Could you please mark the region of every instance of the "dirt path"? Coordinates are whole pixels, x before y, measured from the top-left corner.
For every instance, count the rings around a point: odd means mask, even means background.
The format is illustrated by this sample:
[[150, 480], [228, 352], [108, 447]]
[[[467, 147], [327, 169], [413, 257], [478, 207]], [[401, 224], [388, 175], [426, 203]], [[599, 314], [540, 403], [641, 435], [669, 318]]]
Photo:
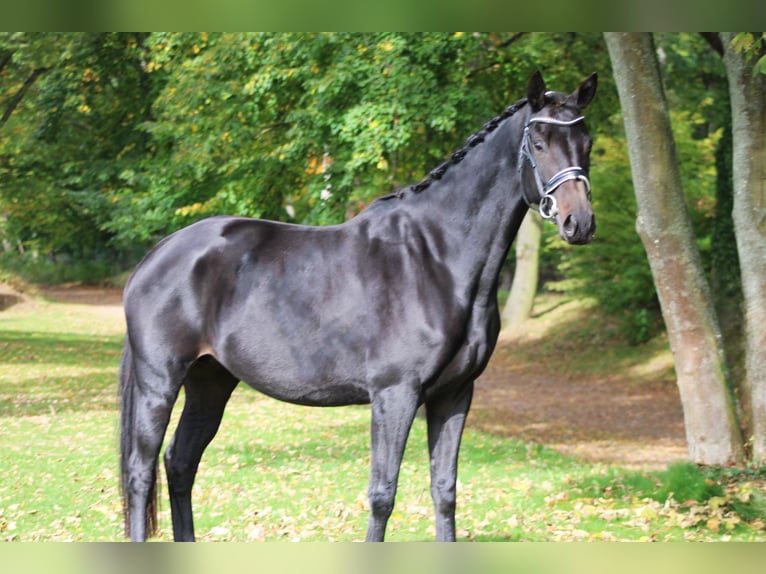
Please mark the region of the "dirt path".
[[[520, 367], [512, 352], [501, 342], [485, 372], [478, 381], [468, 425], [494, 434], [538, 442], [570, 455], [596, 462], [614, 463], [633, 468], [661, 468], [673, 461], [685, 458], [687, 454], [681, 405], [676, 385], [663, 383], [638, 383], [611, 378], [593, 378], [574, 380], [569, 377], [558, 377], [542, 369]], [[116, 289], [73, 286], [41, 289], [42, 295], [52, 300], [96, 306], [106, 314], [121, 313], [121, 291]]]
[[58, 286], [42, 288], [41, 293], [48, 299], [70, 303], [112, 307], [117, 306], [121, 306], [122, 300], [122, 289], [82, 286]]
[[501, 348], [496, 351], [487, 369], [477, 383], [470, 421], [474, 426], [491, 433], [537, 442], [574, 456], [596, 462], [615, 463], [632, 468], [664, 468], [668, 463], [685, 458], [687, 454], [680, 398], [675, 385], [643, 383], [635, 384], [628, 381], [589, 379], [574, 380], [562, 377], [520, 371], [507, 352]]
[[1, 283], [0, 284], [0, 311], [22, 302], [25, 297], [9, 286]]

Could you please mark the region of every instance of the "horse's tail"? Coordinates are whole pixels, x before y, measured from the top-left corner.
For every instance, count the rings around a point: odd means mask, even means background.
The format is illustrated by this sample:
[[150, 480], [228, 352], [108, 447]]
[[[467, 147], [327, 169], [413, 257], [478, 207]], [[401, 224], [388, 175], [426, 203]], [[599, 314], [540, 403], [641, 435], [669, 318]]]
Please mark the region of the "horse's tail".
[[[135, 446], [134, 431], [136, 380], [134, 375], [132, 349], [128, 335], [126, 336], [121, 359], [119, 378], [119, 391], [121, 406], [120, 455], [120, 485], [121, 489], [125, 530], [125, 535], [130, 537], [130, 508], [128, 494], [130, 486], [128, 482], [128, 471], [132, 450]], [[146, 508], [146, 536], [148, 537], [156, 535], [158, 526], [157, 511], [157, 485], [156, 480], [151, 489]], [[159, 476], [159, 472], [155, 471], [155, 477]]]

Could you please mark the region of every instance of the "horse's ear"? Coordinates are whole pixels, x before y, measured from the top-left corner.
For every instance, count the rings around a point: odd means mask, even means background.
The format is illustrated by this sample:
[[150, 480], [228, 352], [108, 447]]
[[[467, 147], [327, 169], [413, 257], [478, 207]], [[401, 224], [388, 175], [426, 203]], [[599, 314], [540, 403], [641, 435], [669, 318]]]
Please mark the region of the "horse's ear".
[[597, 73], [594, 73], [581, 83], [581, 85], [570, 95], [568, 99], [577, 106], [578, 109], [583, 109], [587, 107], [594, 97], [597, 89]]
[[538, 111], [544, 106], [545, 95], [546, 89], [544, 80], [539, 70], [530, 77], [527, 90], [527, 99], [534, 113]]

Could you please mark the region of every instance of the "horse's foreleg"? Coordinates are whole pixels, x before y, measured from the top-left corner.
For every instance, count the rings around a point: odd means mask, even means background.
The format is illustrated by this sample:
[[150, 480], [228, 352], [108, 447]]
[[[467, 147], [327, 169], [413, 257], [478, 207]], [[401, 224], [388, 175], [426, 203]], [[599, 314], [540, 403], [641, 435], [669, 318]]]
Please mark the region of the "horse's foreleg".
[[205, 449], [214, 437], [220, 425], [226, 404], [238, 381], [227, 374], [208, 378], [202, 373], [191, 370], [185, 382], [185, 405], [177, 428], [173, 438], [165, 453], [164, 459], [167, 476], [174, 538], [175, 541], [195, 541], [192, 509], [191, 492], [201, 457]]
[[370, 515], [366, 540], [370, 542], [384, 540], [386, 526], [393, 509], [400, 467], [407, 438], [419, 403], [419, 392], [413, 387], [398, 385], [386, 388], [376, 393], [372, 400], [371, 455], [371, 472], [369, 488]]
[[473, 381], [457, 393], [426, 402], [429, 449], [431, 465], [431, 490], [436, 516], [436, 541], [455, 541], [455, 519], [458, 454], [466, 416], [470, 406], [473, 392]]

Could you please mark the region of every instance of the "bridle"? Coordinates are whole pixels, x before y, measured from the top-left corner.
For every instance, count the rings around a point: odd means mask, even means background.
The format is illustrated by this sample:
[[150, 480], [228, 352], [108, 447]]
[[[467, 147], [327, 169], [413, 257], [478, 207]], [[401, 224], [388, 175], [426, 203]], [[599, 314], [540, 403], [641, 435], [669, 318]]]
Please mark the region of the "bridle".
[[[537, 209], [544, 219], [553, 220], [558, 213], [557, 202], [553, 194], [565, 181], [581, 181], [585, 184], [588, 200], [591, 201], [591, 185], [585, 170], [579, 166], [571, 166], [563, 169], [557, 173], [544, 184], [537, 168], [537, 163], [531, 150], [530, 125], [534, 123], [539, 123], [563, 127], [570, 127], [584, 120], [584, 116], [579, 116], [571, 120], [565, 121], [547, 117], [541, 117], [527, 118], [519, 152], [518, 170], [520, 174], [525, 160], [529, 162], [533, 171], [540, 199]], [[535, 202], [529, 200], [526, 194], [523, 190], [522, 195], [530, 208], [535, 208]]]

